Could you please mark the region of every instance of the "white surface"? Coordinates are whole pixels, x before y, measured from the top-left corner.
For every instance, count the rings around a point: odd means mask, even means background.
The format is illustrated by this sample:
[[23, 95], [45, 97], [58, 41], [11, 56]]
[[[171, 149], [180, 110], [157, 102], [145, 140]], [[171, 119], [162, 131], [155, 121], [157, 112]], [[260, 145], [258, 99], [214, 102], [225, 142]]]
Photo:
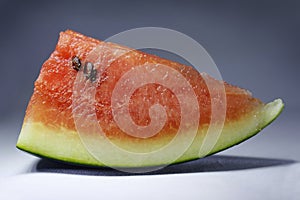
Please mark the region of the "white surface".
[[[232, 171], [182, 174], [162, 175], [140, 176], [124, 176], [120, 177], [110, 176], [89, 176], [48, 173], [32, 173], [33, 166], [38, 159], [15, 148], [18, 133], [20, 129], [20, 123], [12, 121], [1, 124], [0, 129], [1, 164], [0, 171], [0, 199], [23, 199], [27, 200], [42, 199], [132, 199], [218, 199], [226, 200], [227, 199], [247, 199], [251, 200], [260, 199], [288, 199], [294, 200], [299, 199], [300, 193], [300, 163], [271, 167], [243, 170]], [[299, 134], [297, 134], [299, 125], [297, 118], [293, 118], [293, 120], [283, 117], [264, 130], [258, 135], [246, 142], [238, 146], [222, 152], [222, 154], [242, 156], [271, 158], [300, 160], [299, 149]]]
[[9, 199], [13, 200], [22, 199], [26, 200], [39, 199], [47, 200], [60, 199], [129, 199], [133, 200], [138, 199], [227, 199], [239, 199], [248, 200], [265, 199], [280, 200], [284, 199], [297, 200], [300, 194], [299, 188], [300, 172], [299, 163], [287, 166], [277, 167], [241, 171], [187, 174], [144, 176], [118, 177], [99, 177], [53, 174], [45, 174], [41, 173], [20, 175], [8, 178], [4, 182], [0, 183], [0, 199]]

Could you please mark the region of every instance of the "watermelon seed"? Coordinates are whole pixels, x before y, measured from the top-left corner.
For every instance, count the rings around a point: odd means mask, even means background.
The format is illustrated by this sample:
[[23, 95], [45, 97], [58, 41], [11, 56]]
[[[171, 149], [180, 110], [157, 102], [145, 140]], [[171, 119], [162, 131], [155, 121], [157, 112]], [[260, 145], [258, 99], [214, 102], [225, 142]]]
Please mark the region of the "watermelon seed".
[[96, 76], [97, 72], [96, 70], [92, 70], [90, 78], [91, 82], [94, 82], [96, 80]]
[[91, 62], [87, 62], [84, 67], [84, 76], [92, 82], [94, 82], [96, 80], [96, 76], [97, 72], [94, 68], [94, 66]]
[[72, 59], [72, 63], [73, 69], [76, 69], [74, 70], [79, 71], [81, 67], [81, 63], [80, 59], [76, 56], [75, 55]]

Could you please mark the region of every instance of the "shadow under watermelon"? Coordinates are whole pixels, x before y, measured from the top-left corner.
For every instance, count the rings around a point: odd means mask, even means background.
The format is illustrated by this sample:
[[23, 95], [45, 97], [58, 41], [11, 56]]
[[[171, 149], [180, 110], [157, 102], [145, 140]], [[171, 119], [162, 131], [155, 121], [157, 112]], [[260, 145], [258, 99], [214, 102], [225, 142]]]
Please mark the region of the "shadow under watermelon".
[[159, 170], [154, 171], [146, 173], [128, 173], [120, 171], [107, 167], [94, 167], [78, 166], [72, 165], [65, 163], [43, 158], [38, 161], [34, 166], [31, 171], [37, 173], [41, 172], [52, 173], [72, 174], [81, 175], [106, 176], [119, 176], [142, 175], [148, 175], [171, 174], [191, 173], [208, 172], [218, 172], [225, 171], [242, 170], [276, 166], [291, 164], [296, 162], [292, 160], [262, 158], [248, 157], [227, 156], [221, 155], [214, 155], [208, 157], [191, 161], [167, 166]]

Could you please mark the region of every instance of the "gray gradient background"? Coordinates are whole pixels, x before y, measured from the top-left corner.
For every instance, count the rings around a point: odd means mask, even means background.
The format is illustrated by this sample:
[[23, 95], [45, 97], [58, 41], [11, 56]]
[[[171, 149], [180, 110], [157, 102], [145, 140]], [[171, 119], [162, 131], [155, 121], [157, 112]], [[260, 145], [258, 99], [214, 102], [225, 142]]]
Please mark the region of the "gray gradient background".
[[[33, 84], [39, 73], [40, 67], [54, 49], [57, 41], [59, 32], [67, 29], [71, 29], [96, 38], [103, 39], [125, 30], [138, 27], [151, 26], [170, 28], [186, 34], [202, 44], [215, 61], [224, 79], [230, 83], [250, 90], [257, 97], [265, 101], [270, 101], [279, 97], [284, 100], [286, 107], [282, 115], [269, 130], [278, 131], [273, 143], [271, 133], [264, 139], [257, 140], [250, 149], [258, 150], [266, 144], [259, 141], [267, 141], [270, 146], [270, 152], [261, 155], [270, 156], [276, 149], [276, 145], [284, 145], [285, 152], [280, 151], [280, 157], [300, 158], [296, 156], [289, 156], [291, 152], [299, 151], [298, 144], [299, 138], [300, 96], [299, 92], [300, 80], [299, 76], [300, 46], [300, 1], [179, 1], [62, 1], [0, 1], [0, 22], [1, 26], [0, 39], [0, 89], [1, 93], [0, 104], [0, 116], [1, 134], [8, 137], [13, 135], [15, 141], [19, 132], [27, 105], [33, 90]], [[292, 146], [287, 139], [287, 137], [294, 142]]]

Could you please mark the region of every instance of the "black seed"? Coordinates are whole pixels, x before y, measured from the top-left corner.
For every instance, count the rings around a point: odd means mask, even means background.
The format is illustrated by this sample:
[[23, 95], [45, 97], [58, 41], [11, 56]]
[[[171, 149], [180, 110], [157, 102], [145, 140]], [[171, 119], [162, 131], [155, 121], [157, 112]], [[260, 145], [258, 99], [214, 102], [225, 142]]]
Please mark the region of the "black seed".
[[90, 81], [93, 82], [96, 80], [96, 76], [97, 72], [96, 70], [92, 70], [91, 73], [90, 77]]
[[72, 59], [72, 63], [73, 69], [77, 70], [78, 71], [79, 71], [81, 67], [81, 63], [80, 59], [76, 56], [75, 55]]
[[94, 69], [94, 67], [92, 63], [91, 62], [87, 62], [84, 67], [84, 77], [85, 75], [86, 79], [89, 79], [91, 76], [91, 74]]

